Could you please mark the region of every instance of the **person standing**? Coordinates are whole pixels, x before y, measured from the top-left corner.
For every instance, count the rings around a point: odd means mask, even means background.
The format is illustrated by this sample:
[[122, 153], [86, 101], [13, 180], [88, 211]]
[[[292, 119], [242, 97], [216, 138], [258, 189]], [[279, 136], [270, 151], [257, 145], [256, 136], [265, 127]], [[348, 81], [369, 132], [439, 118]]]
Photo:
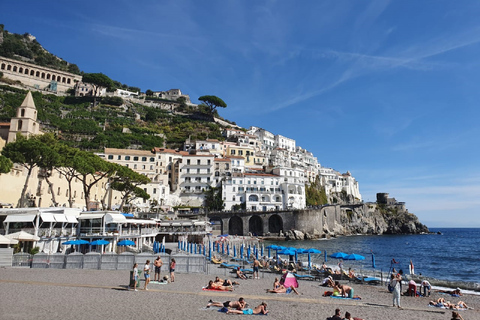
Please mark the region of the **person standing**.
[[159, 256], [155, 259], [154, 263], [155, 271], [154, 277], [154, 281], [160, 281], [161, 279], [160, 275], [161, 271], [161, 266], [162, 268], [163, 263], [160, 256]]
[[174, 282], [175, 278], [174, 271], [175, 271], [176, 263], [175, 259], [173, 258], [172, 257], [169, 268], [170, 274], [171, 282]]
[[400, 301], [400, 292], [401, 294], [400, 283], [402, 278], [400, 274], [394, 275], [393, 273], [391, 276], [390, 285], [393, 289], [393, 307], [398, 306], [398, 308], [401, 308]]
[[254, 257], [253, 268], [253, 278], [255, 279], [259, 279], [259, 268], [260, 262], [255, 258]]
[[134, 262], [132, 275], [132, 279], [134, 282], [134, 291], [139, 291], [137, 290], [138, 276], [138, 265], [139, 264], [135, 263]]
[[150, 260], [147, 260], [145, 265], [144, 267], [144, 271], [145, 283], [144, 290], [148, 290], [147, 286], [150, 281]]

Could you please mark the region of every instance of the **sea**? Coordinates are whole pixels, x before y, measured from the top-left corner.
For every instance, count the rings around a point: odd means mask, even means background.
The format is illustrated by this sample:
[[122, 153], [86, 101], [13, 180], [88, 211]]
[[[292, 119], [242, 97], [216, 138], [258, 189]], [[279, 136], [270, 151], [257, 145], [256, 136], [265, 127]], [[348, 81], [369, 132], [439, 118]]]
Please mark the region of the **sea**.
[[[320, 250], [322, 254], [311, 254], [312, 263], [322, 265], [327, 251], [327, 265], [337, 265], [340, 260], [328, 257], [334, 252], [343, 252], [349, 254], [355, 253], [364, 256], [366, 260], [350, 261], [343, 261], [343, 269], [351, 268], [368, 274], [383, 275], [387, 277], [393, 266], [397, 271], [402, 269], [408, 278], [410, 261], [412, 261], [417, 280], [427, 278], [434, 286], [447, 287], [459, 287], [467, 290], [480, 291], [480, 228], [430, 228], [431, 234], [405, 235], [359, 235], [345, 236], [327, 239], [279, 242], [265, 242], [265, 246], [272, 243], [288, 247], [303, 248], [314, 248]], [[299, 260], [308, 261], [307, 255], [299, 255]], [[375, 259], [375, 269], [372, 263], [372, 254]]]

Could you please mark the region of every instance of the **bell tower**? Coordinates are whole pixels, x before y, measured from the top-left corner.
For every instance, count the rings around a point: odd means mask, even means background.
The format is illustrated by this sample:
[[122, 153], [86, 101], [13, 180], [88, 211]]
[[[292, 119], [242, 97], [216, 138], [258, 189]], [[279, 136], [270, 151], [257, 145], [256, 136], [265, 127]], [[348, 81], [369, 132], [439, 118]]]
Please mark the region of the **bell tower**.
[[31, 135], [36, 135], [40, 133], [39, 126], [37, 122], [37, 112], [33, 98], [31, 92], [29, 91], [20, 107], [17, 109], [17, 113], [16, 117], [12, 118], [10, 124], [10, 128], [7, 142], [14, 142], [16, 138], [17, 133], [21, 133], [23, 135], [27, 137]]

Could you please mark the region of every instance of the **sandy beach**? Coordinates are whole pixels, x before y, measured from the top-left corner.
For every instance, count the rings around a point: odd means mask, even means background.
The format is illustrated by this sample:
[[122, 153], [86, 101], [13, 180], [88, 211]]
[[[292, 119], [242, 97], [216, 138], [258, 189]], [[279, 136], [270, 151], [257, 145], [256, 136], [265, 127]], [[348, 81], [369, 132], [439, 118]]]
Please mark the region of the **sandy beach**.
[[319, 286], [319, 281], [300, 280], [299, 290], [302, 295], [265, 293], [265, 289], [271, 288], [275, 275], [267, 273], [261, 274], [258, 280], [251, 279], [241, 281], [233, 292], [222, 292], [202, 291], [202, 287], [217, 275], [223, 278], [233, 278], [229, 271], [221, 268], [210, 268], [210, 274], [183, 274], [177, 273], [175, 282], [166, 284], [150, 284], [148, 291], [140, 290], [136, 292], [127, 290], [129, 270], [111, 271], [104, 270], [3, 268], [0, 272], [0, 319], [146, 319], [150, 318], [189, 319], [222, 319], [239, 316], [217, 312], [218, 308], [204, 308], [209, 300], [220, 301], [234, 300], [243, 297], [252, 308], [264, 301], [268, 303], [269, 315], [277, 319], [325, 319], [333, 315], [335, 309], [339, 307], [343, 315], [347, 310], [355, 317], [366, 319], [397, 319], [401, 320], [420, 319], [451, 319], [451, 311], [428, 306], [428, 301], [442, 297], [453, 302], [464, 301], [475, 310], [459, 311], [465, 320], [480, 319], [480, 296], [466, 295], [459, 297], [433, 292], [430, 298], [401, 297], [402, 310], [392, 307], [392, 295], [386, 291], [386, 287], [360, 284], [350, 284], [346, 281], [341, 281], [353, 287], [356, 295], [362, 296], [362, 300], [347, 300], [322, 297], [322, 292], [330, 289]]

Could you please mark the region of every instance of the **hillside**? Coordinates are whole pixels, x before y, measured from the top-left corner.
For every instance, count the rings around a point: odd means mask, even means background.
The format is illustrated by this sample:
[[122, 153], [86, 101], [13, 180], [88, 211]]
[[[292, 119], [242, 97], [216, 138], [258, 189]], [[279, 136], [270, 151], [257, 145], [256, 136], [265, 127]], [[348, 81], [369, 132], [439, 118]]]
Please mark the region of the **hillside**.
[[[135, 103], [127, 102], [117, 97], [105, 97], [92, 109], [91, 97], [63, 97], [50, 94], [44, 95], [38, 91], [32, 93], [38, 112], [38, 118], [43, 132], [54, 132], [69, 145], [85, 150], [96, 151], [102, 151], [104, 147], [113, 148], [129, 148], [149, 150], [155, 147], [180, 148], [187, 138], [196, 139], [216, 139], [223, 140], [221, 133], [222, 128], [219, 124], [206, 120], [202, 120], [201, 112], [172, 102], [176, 106], [175, 111], [167, 111]], [[3, 85], [0, 89], [0, 121], [7, 122], [16, 115], [16, 108], [22, 103], [27, 91]]]

